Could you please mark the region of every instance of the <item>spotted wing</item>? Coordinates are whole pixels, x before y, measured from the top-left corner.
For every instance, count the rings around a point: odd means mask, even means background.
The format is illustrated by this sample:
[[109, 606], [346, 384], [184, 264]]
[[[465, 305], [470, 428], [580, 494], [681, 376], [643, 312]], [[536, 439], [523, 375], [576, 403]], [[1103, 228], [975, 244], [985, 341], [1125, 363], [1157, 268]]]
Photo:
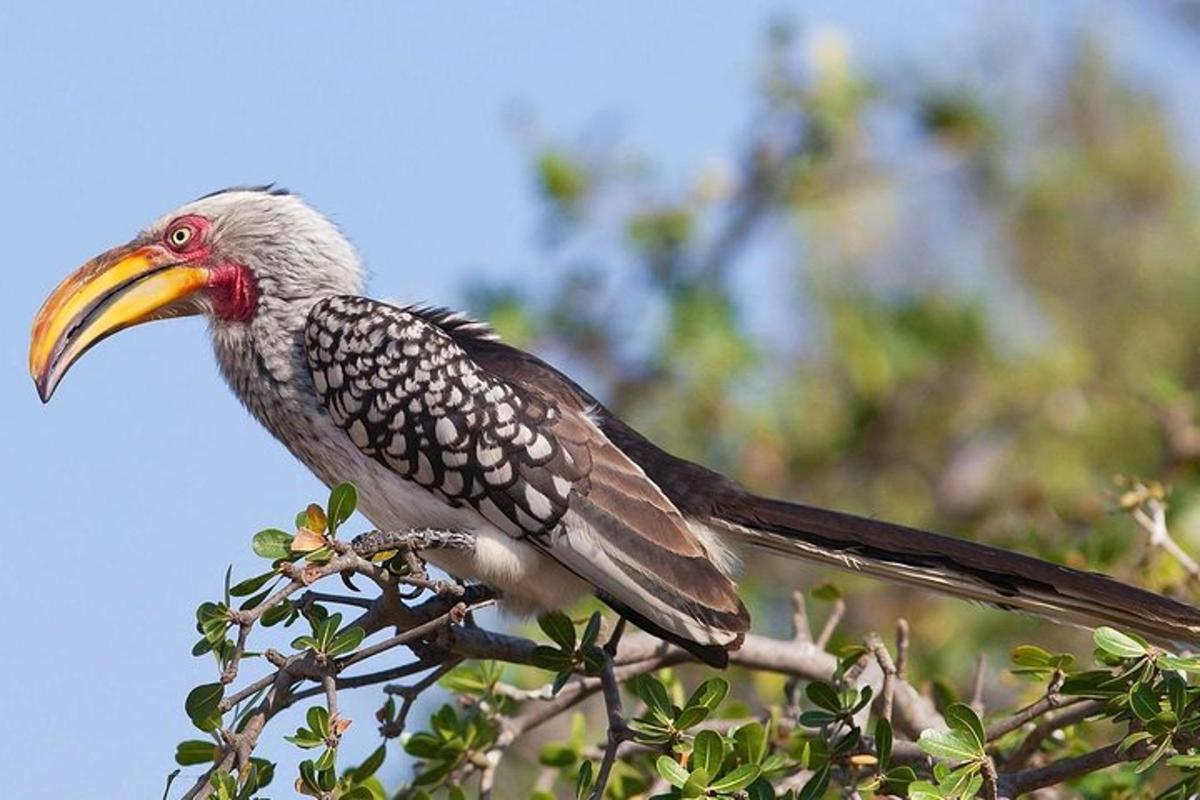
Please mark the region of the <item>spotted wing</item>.
[[306, 351], [314, 385], [332, 419], [364, 453], [455, 506], [468, 505], [502, 531], [527, 539], [594, 586], [599, 595], [644, 623], [692, 643], [727, 646], [739, 641], [749, 622], [732, 581], [715, 566], [707, 550], [676, 509], [644, 472], [601, 431], [568, 381], [547, 368], [537, 373], [542, 385], [532, 383], [524, 372], [507, 380], [498, 350], [512, 352], [515, 366], [526, 354], [488, 342], [487, 368], [471, 357], [473, 346], [485, 347], [486, 335], [438, 312], [394, 306], [358, 297], [335, 297], [322, 301], [311, 311], [306, 331]]

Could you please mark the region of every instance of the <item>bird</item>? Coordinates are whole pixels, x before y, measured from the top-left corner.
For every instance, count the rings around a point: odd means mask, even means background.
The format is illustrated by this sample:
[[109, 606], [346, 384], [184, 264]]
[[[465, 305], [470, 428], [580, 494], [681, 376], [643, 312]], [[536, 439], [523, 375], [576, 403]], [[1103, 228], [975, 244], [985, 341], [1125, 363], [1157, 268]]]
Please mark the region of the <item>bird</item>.
[[199, 198], [151, 223], [130, 241], [89, 260], [51, 291], [33, 322], [28, 366], [42, 402], [48, 402], [70, 366], [99, 341], [123, 329], [151, 321], [189, 316], [206, 318], [219, 371], [248, 412], [327, 486], [350, 482], [358, 488], [360, 509], [371, 524], [385, 530], [440, 529], [472, 533], [473, 550], [425, 552], [424, 558], [458, 579], [487, 584], [516, 615], [563, 609], [590, 593], [644, 631], [681, 646], [706, 663], [721, 668], [746, 637], [751, 618], [738, 590], [739, 553], [758, 549], [1083, 627], [1111, 625], [1172, 645], [1200, 643], [1200, 609], [1114, 579], [963, 539], [825, 508], [761, 496], [719, 473], [666, 452], [633, 429], [576, 382], [535, 355], [505, 344], [486, 323], [442, 307], [378, 301], [363, 295], [364, 269], [357, 251], [334, 223], [297, 194], [269, 185], [228, 188]]

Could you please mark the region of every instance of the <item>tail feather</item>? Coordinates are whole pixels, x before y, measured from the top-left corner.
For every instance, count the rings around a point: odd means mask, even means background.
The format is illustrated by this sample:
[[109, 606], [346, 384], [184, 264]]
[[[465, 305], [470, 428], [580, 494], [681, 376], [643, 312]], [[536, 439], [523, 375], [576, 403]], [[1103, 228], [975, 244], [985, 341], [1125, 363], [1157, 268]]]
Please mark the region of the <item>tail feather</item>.
[[855, 571], [1013, 610], [1020, 610], [1062, 622], [1091, 627], [1103, 624], [1137, 632], [1151, 640], [1175, 646], [1200, 644], [1200, 609], [1121, 582], [1101, 574], [1072, 569], [1018, 553], [908, 527], [834, 511], [760, 497], [744, 496], [731, 508], [718, 508], [711, 522], [749, 544], [794, 557]]

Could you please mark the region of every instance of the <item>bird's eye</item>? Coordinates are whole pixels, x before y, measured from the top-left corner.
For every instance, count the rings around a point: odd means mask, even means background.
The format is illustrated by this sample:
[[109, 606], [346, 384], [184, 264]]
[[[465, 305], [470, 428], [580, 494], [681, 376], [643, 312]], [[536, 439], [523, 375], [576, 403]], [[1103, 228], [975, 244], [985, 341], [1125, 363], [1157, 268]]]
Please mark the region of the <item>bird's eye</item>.
[[168, 236], [168, 240], [171, 246], [176, 249], [181, 249], [188, 245], [194, 235], [194, 229], [187, 225], [182, 225], [173, 229]]

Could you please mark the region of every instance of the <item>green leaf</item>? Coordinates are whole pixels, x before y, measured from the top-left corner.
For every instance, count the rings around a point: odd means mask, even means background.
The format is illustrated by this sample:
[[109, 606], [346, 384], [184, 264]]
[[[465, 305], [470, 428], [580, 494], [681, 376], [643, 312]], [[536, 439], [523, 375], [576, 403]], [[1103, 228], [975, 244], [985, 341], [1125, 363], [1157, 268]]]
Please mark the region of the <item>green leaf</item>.
[[538, 624], [544, 633], [563, 650], [574, 652], [576, 644], [576, 635], [574, 625], [568, 616], [560, 611], [550, 611], [538, 617]]
[[576, 781], [576, 796], [577, 800], [582, 800], [590, 795], [593, 786], [595, 781], [594, 769], [591, 761], [585, 761], [581, 766]]
[[880, 766], [880, 772], [886, 771], [890, 758], [893, 740], [893, 734], [891, 724], [887, 719], [880, 717], [876, 723], [874, 731], [874, 743]]
[[409, 737], [403, 744], [405, 752], [420, 759], [433, 759], [438, 757], [442, 750], [442, 743], [438, 738], [427, 732], [418, 732]]
[[839, 714], [825, 711], [805, 711], [800, 714], [799, 719], [800, 724], [805, 727], [816, 728], [821, 728], [837, 722], [841, 717]]
[[837, 692], [832, 686], [823, 682], [816, 681], [808, 684], [805, 690], [806, 695], [811, 702], [820, 708], [833, 712], [841, 712], [842, 704]]
[[815, 800], [823, 796], [828, 785], [830, 777], [830, 768], [827, 763], [819, 769], [803, 786], [797, 796], [797, 800]]
[[256, 576], [245, 579], [230, 588], [230, 595], [236, 597], [241, 597], [251, 595], [255, 593], [279, 574], [274, 571], [269, 571]]
[[1140, 682], [1135, 682], [1129, 694], [1130, 707], [1134, 714], [1142, 721], [1149, 721], [1155, 718], [1161, 710], [1158, 696], [1150, 686]]
[[377, 795], [369, 788], [365, 786], [356, 786], [348, 791], [338, 795], [338, 800], [375, 800]]
[[1150, 755], [1138, 763], [1134, 768], [1134, 772], [1139, 774], [1148, 770], [1164, 757], [1172, 745], [1171, 737], [1167, 736], [1163, 740]]
[[322, 790], [315, 766], [313, 760], [304, 760], [299, 765], [300, 779], [306, 788], [310, 790], [310, 793], [318, 796]]
[[766, 747], [766, 731], [763, 725], [755, 720], [737, 727], [731, 734], [734, 741], [734, 751], [740, 761], [745, 764], [759, 764], [765, 755]]
[[1124, 659], [1131, 659], [1143, 657], [1147, 652], [1143, 644], [1125, 634], [1110, 627], [1099, 627], [1094, 632], [1094, 642], [1098, 648], [1114, 656]]
[[638, 696], [647, 706], [651, 713], [665, 723], [673, 723], [675, 718], [675, 711], [665, 686], [658, 678], [652, 675], [642, 675], [631, 687]]
[[178, 744], [175, 755], [175, 762], [182, 766], [190, 766], [215, 762], [222, 750], [211, 740], [186, 740]]
[[741, 791], [757, 780], [761, 773], [761, 769], [756, 765], [742, 765], [709, 785], [709, 790], [720, 793], [733, 793]]
[[935, 757], [957, 762], [975, 759], [979, 754], [972, 735], [961, 731], [941, 731], [929, 729], [922, 732], [917, 743], [921, 750]]
[[294, 735], [282, 737], [287, 741], [303, 749], [311, 749], [325, 744], [325, 739], [312, 731], [305, 728], [298, 728]]
[[1200, 656], [1196, 656], [1182, 657], [1170, 654], [1159, 654], [1157, 661], [1162, 669], [1173, 670], [1177, 670], [1191, 673], [1200, 672]]
[[338, 527], [349, 519], [356, 509], [358, 500], [356, 487], [349, 483], [342, 483], [333, 489], [330, 494], [327, 506], [327, 521], [330, 534], [335, 533]]
[[842, 597], [840, 589], [835, 585], [831, 583], [826, 583], [814, 588], [811, 592], [811, 596], [815, 599], [827, 601], [836, 601]]
[[677, 762], [671, 757], [667, 755], [660, 755], [655, 763], [657, 772], [665, 780], [671, 785], [677, 788], [682, 788], [689, 778], [689, 773]]
[[361, 627], [352, 626], [334, 636], [326, 654], [331, 657], [337, 657], [352, 652], [361, 644], [365, 637], [365, 632]]
[[290, 559], [293, 555], [291, 549], [292, 535], [277, 529], [265, 529], [254, 535], [252, 542], [252, 547], [255, 554], [261, 557], [273, 560]]
[[943, 797], [938, 788], [928, 781], [913, 781], [907, 786], [909, 800], [943, 800]]
[[198, 686], [190, 691], [185, 701], [185, 710], [189, 718], [198, 725], [202, 721], [207, 721], [217, 713], [224, 691], [224, 685], [220, 683], [211, 683]]
[[284, 621], [292, 619], [296, 612], [293, 604], [288, 600], [284, 600], [278, 605], [273, 606], [264, 612], [261, 618], [261, 622], [264, 627], [271, 627]]
[[1049, 667], [1052, 658], [1049, 652], [1039, 647], [1031, 645], [1020, 645], [1013, 649], [1010, 656], [1012, 661], [1019, 666], [1032, 667]]
[[600, 631], [602, 618], [600, 612], [596, 611], [590, 616], [586, 625], [580, 641], [582, 648], [586, 648], [595, 644]]
[[681, 796], [684, 798], [699, 798], [706, 794], [705, 790], [709, 781], [709, 775], [702, 769], [697, 769], [690, 772], [686, 781], [681, 789]]
[[1200, 768], [1200, 754], [1190, 754], [1188, 755], [1176, 755], [1171, 757], [1165, 762], [1167, 765], [1184, 769], [1191, 769]]
[[539, 754], [539, 763], [544, 766], [555, 768], [563, 768], [572, 766], [577, 761], [577, 754], [574, 748], [566, 745], [552, 743], [543, 746]]
[[955, 703], [947, 708], [944, 716], [949, 727], [953, 730], [968, 734], [975, 745], [977, 754], [983, 755], [986, 744], [986, 734], [982, 722], [974, 710], [968, 705], [961, 703]]
[[365, 781], [376, 773], [384, 761], [386, 754], [386, 742], [374, 750], [359, 766], [352, 770], [350, 774], [352, 783], [357, 784], [361, 783]]
[[329, 737], [329, 715], [328, 710], [323, 706], [317, 705], [309, 708], [306, 714], [306, 719], [309, 729], [314, 733], [323, 739]]
[[313, 764], [320, 774], [326, 771], [332, 771], [336, 760], [336, 749], [332, 747], [327, 747], [316, 760]]
[[705, 681], [694, 691], [685, 704], [685, 708], [695, 706], [702, 706], [710, 710], [714, 710], [723, 702], [729, 691], [729, 684], [724, 678], [715, 677]]
[[703, 769], [707, 775], [714, 776], [720, 774], [720, 769], [725, 756], [725, 745], [721, 735], [711, 730], [701, 730], [696, 736], [693, 743], [692, 760], [693, 769]]
[[674, 727], [680, 731], [684, 731], [698, 724], [706, 719], [711, 713], [709, 709], [703, 706], [691, 706], [681, 711], [674, 721]]

